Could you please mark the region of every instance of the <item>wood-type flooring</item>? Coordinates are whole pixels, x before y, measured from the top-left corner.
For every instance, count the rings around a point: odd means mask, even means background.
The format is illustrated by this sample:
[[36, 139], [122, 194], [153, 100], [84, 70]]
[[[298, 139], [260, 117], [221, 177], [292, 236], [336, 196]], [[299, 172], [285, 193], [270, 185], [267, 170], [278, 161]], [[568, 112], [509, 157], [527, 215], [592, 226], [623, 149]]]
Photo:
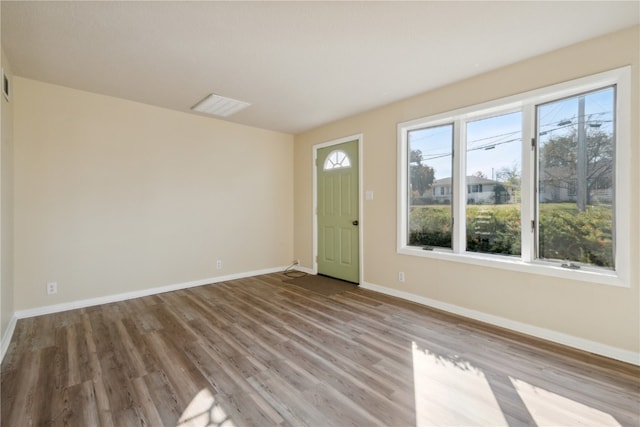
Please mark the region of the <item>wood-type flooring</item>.
[[281, 274], [269, 274], [119, 302], [19, 320], [1, 370], [1, 420], [4, 427], [52, 425], [91, 426], [304, 426], [552, 425], [640, 426], [640, 368], [492, 327], [360, 288], [327, 297], [283, 282], [288, 278]]

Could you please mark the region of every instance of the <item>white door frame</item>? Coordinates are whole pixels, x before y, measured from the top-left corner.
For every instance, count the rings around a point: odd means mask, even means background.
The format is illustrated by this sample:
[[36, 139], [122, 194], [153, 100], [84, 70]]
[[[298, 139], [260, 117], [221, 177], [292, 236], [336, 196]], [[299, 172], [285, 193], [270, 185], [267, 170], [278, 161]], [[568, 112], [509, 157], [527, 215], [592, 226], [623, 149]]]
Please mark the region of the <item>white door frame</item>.
[[319, 149], [356, 140], [358, 141], [358, 218], [359, 223], [358, 227], [359, 263], [359, 283], [363, 283], [363, 229], [364, 225], [363, 210], [363, 134], [357, 134], [314, 145], [312, 146], [313, 182], [313, 274], [318, 274], [318, 264], [317, 260], [318, 252], [318, 212], [317, 175], [318, 171], [317, 158], [317, 153]]

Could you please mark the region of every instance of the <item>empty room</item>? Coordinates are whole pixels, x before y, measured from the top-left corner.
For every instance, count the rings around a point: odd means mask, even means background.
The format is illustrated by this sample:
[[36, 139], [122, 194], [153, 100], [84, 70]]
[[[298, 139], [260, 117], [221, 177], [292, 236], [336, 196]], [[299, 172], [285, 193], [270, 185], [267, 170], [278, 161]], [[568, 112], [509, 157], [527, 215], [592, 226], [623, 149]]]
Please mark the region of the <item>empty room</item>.
[[2, 67], [0, 178], [0, 422], [3, 427], [40, 426], [640, 426], [640, 98], [640, 3], [636, 1], [426, 1], [422, 2], [0, 1]]

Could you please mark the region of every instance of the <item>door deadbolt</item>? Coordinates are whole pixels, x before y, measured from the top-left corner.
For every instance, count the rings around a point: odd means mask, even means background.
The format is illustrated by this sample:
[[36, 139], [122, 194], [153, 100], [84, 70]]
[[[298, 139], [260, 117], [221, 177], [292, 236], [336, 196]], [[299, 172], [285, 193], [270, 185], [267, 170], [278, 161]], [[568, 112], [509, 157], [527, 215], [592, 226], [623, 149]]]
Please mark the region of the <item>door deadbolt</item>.
[[352, 223], [352, 225], [357, 226], [359, 224], [358, 220], [353, 220]]

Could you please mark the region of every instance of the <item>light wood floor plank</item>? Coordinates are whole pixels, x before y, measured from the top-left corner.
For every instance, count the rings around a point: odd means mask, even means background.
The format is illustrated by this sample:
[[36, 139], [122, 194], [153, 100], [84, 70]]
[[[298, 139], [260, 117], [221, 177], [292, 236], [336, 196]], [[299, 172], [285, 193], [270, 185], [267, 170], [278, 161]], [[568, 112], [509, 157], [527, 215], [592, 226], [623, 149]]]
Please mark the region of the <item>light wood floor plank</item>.
[[22, 320], [18, 322], [1, 369], [1, 421], [3, 426], [51, 425], [56, 426], [185, 426], [189, 425], [298, 426], [524, 425], [589, 425], [640, 426], [640, 368], [476, 322], [360, 288], [327, 297], [289, 284], [283, 274], [270, 274]]

